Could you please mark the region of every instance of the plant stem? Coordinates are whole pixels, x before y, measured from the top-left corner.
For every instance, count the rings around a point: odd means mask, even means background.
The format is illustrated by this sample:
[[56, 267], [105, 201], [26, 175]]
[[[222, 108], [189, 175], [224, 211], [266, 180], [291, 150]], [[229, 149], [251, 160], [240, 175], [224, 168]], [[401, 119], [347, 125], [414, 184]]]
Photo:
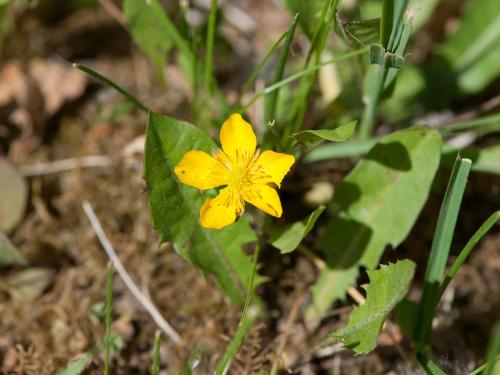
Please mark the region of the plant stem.
[[105, 326], [104, 347], [105, 351], [104, 364], [104, 374], [109, 375], [110, 346], [111, 346], [111, 325], [112, 303], [112, 296], [113, 274], [113, 267], [112, 262], [109, 262], [107, 267], [106, 290], [106, 295], [105, 318]]
[[99, 73], [84, 65], [76, 63], [74, 62], [73, 67], [82, 71], [88, 74], [114, 89], [128, 99], [140, 109], [148, 114], [151, 110], [147, 107], [138, 99], [133, 95], [109, 79], [105, 77]]

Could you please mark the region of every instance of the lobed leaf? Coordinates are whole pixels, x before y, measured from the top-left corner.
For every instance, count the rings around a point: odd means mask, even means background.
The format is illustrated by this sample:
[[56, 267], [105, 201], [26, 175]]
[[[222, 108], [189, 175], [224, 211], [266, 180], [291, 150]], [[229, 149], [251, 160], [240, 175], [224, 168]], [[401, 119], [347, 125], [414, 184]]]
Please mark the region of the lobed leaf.
[[306, 314], [306, 322], [312, 325], [328, 308], [334, 301], [344, 297], [346, 289], [356, 281], [359, 265], [372, 269], [376, 266], [386, 246], [396, 247], [405, 239], [416, 220], [426, 200], [440, 160], [442, 140], [439, 133], [424, 126], [418, 126], [390, 134], [379, 141], [347, 176], [337, 188], [333, 198], [333, 203], [340, 210], [340, 214], [328, 223], [324, 234], [319, 241], [319, 245], [327, 257], [327, 265], [313, 287], [313, 301]]
[[147, 196], [154, 227], [159, 234], [161, 242], [171, 241], [176, 251], [205, 273], [214, 275], [223, 291], [228, 295], [233, 302], [242, 303], [252, 274], [252, 264], [241, 248], [243, 244], [254, 241], [257, 237], [244, 216], [236, 223], [219, 231], [204, 229], [199, 223], [199, 210], [207, 196], [194, 188], [181, 183], [174, 174], [173, 169], [187, 151], [195, 149], [209, 152], [216, 146], [208, 135], [191, 124], [151, 112], [149, 118], [146, 136], [144, 177], [147, 183]]
[[346, 346], [353, 350], [358, 354], [364, 354], [372, 351], [375, 347], [384, 322], [391, 310], [395, 307], [397, 303], [403, 299], [407, 292], [415, 271], [415, 263], [409, 260], [402, 260], [394, 264], [386, 265], [382, 265], [379, 270], [368, 271], [370, 283], [364, 286], [366, 293], [366, 300], [365, 304], [355, 308], [351, 314], [348, 323], [346, 327], [334, 333], [333, 336], [343, 341]]

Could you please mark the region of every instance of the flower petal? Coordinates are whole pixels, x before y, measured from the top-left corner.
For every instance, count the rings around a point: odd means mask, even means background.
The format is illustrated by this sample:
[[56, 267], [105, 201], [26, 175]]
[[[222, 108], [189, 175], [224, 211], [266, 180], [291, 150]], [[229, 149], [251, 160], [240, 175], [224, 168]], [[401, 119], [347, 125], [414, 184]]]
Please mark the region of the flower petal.
[[220, 131], [220, 139], [223, 151], [231, 158], [236, 165], [239, 165], [248, 161], [254, 155], [256, 147], [256, 136], [250, 124], [244, 120], [240, 114], [232, 114], [223, 124]]
[[288, 172], [293, 164], [295, 163], [295, 159], [293, 155], [275, 152], [273, 151], [264, 151], [259, 157], [256, 163], [261, 169], [270, 178], [265, 182], [274, 182], [279, 188], [281, 185], [281, 183], [284, 177]]
[[244, 204], [237, 190], [232, 188], [226, 187], [220, 191], [218, 196], [212, 199], [208, 199], [202, 207], [200, 211], [200, 223], [204, 228], [220, 229], [233, 223], [243, 212], [244, 208]]
[[229, 172], [224, 166], [208, 154], [202, 151], [193, 150], [186, 153], [180, 162], [175, 166], [174, 171], [181, 182], [202, 190], [208, 189], [227, 184]]
[[243, 190], [242, 195], [245, 201], [253, 205], [263, 211], [273, 216], [277, 217], [281, 217], [282, 213], [282, 208], [281, 204], [280, 199], [276, 190], [264, 184], [257, 184], [248, 186]]

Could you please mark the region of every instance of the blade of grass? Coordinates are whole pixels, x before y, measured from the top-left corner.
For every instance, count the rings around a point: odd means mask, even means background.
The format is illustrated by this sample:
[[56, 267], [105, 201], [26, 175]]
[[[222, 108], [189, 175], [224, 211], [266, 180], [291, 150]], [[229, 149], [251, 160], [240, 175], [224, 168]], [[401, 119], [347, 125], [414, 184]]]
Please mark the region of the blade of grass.
[[218, 9], [218, 0], [211, 0], [211, 4], [209, 13], [207, 33], [206, 40], [206, 48], [204, 70], [204, 75], [205, 95], [208, 100], [211, 96], [211, 91], [213, 68], [213, 51], [215, 31], [217, 11]]
[[475, 246], [483, 237], [497, 222], [500, 218], [500, 211], [496, 211], [487, 219], [473, 235], [470, 239], [466, 244], [453, 264], [447, 274], [444, 280], [441, 285], [438, 296], [439, 300], [450, 282], [471, 253]]
[[[491, 362], [487, 362], [478, 367], [476, 369], [469, 373], [469, 375], [477, 375], [483, 373], [488, 367], [490, 363]], [[500, 353], [495, 359], [495, 364], [500, 361]], [[493, 375], [495, 375], [494, 373]], [[494, 370], [494, 367], [493, 368]]]
[[417, 360], [426, 373], [426, 374], [431, 375], [446, 375], [446, 373], [434, 362], [432, 360], [426, 353], [419, 352], [421, 353], [417, 353]]
[[106, 290], [106, 295], [105, 318], [105, 325], [104, 348], [105, 352], [104, 363], [104, 374], [107, 375], [109, 374], [110, 346], [111, 348], [111, 324], [112, 302], [112, 296], [113, 276], [114, 270], [113, 266], [111, 262], [109, 262], [107, 267]]
[[242, 97], [254, 84], [259, 74], [264, 66], [277, 48], [289, 33], [286, 30], [270, 48], [259, 62], [254, 70], [248, 79], [243, 85], [241, 89], [236, 102], [238, 107], [240, 107]]
[[262, 97], [271, 93], [276, 90], [313, 72], [318, 70], [327, 65], [348, 59], [367, 52], [369, 50], [366, 48], [360, 49], [343, 54], [335, 58], [320, 64], [318, 64], [302, 70], [276, 83], [261, 90], [257, 93], [244, 105], [240, 111], [240, 113], [243, 113], [251, 107], [256, 101]]
[[233, 358], [236, 354], [243, 341], [253, 325], [260, 312], [260, 308], [256, 305], [250, 307], [254, 294], [254, 282], [257, 269], [257, 263], [260, 252], [261, 245], [258, 243], [254, 254], [252, 268], [252, 274], [248, 289], [248, 293], [245, 302], [241, 318], [236, 332], [230, 343], [218, 364], [214, 373], [216, 375], [221, 375], [226, 373]]
[[[274, 84], [282, 80], [287, 59], [289, 52], [290, 47], [295, 31], [298, 21], [299, 14], [297, 13], [294, 17], [290, 26], [287, 32], [284, 47], [281, 52], [275, 71], [273, 79], [273, 84]], [[276, 107], [278, 97], [279, 93], [279, 89], [275, 90], [266, 97], [265, 106], [265, 111], [264, 120], [266, 124], [273, 121], [275, 117]]]
[[441, 133], [446, 134], [473, 129], [487, 125], [498, 124], [500, 123], [500, 112], [499, 114], [495, 114], [481, 117], [476, 119], [460, 122], [450, 124], [445, 126], [441, 128]]
[[429, 343], [432, 320], [434, 316], [436, 306], [439, 300], [439, 286], [442, 280], [456, 224], [461, 203], [467, 180], [471, 167], [471, 160], [458, 157], [453, 168], [452, 172], [439, 214], [429, 259], [426, 270], [425, 279], [425, 283], [421, 299], [418, 318], [415, 329], [415, 336], [418, 349], [424, 348]]
[[133, 95], [109, 79], [105, 77], [99, 73], [84, 65], [76, 63], [74, 62], [73, 67], [82, 71], [90, 75], [95, 78], [114, 89], [128, 99], [141, 110], [147, 113], [151, 110], [147, 107], [138, 99]]
[[160, 353], [161, 335], [161, 331], [157, 330], [155, 334], [154, 344], [153, 351], [153, 361], [151, 371], [151, 375], [158, 375], [159, 373], [160, 359]]
[[498, 363], [500, 360], [500, 323], [497, 322], [493, 330], [489, 345], [487, 357], [487, 365], [485, 375], [490, 375], [499, 374], [495, 370], [496, 366], [500, 366]]
[[[300, 131], [305, 115], [306, 110], [317, 76], [317, 70], [313, 70], [308, 77], [304, 77], [301, 83], [305, 85], [304, 95], [298, 95], [293, 106], [296, 111], [295, 117], [292, 126], [288, 126], [283, 133], [282, 141], [285, 147], [289, 147], [291, 143], [290, 135], [299, 131]], [[311, 56], [315, 53], [315, 65], [320, 64], [322, 53], [326, 45], [326, 43], [330, 30], [336, 21], [336, 17], [339, 0], [330, 0], [324, 18], [320, 20], [321, 26], [319, 29], [317, 38], [318, 42], [312, 44], [306, 62], [306, 67], [309, 65]]]

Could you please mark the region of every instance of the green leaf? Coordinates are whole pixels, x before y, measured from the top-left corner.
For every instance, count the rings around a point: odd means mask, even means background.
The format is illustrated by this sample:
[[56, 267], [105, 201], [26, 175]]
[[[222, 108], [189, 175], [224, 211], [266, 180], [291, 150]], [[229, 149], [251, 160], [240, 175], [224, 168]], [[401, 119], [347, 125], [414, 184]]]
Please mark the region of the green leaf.
[[498, 46], [500, 42], [500, 2], [496, 0], [469, 1], [464, 7], [459, 29], [443, 44], [439, 50], [442, 55], [449, 63], [457, 76], [459, 89], [468, 94], [479, 92], [500, 75], [500, 66], [498, 62], [500, 58], [500, 50]]
[[396, 306], [394, 310], [396, 323], [397, 323], [401, 330], [408, 338], [412, 339], [414, 336], [416, 320], [417, 320], [419, 307], [417, 303], [409, 299], [405, 298]]
[[402, 33], [404, 13], [408, 4], [408, 0], [383, 0], [383, 8], [380, 26], [380, 43], [388, 52], [396, 52], [396, 50], [400, 41], [400, 37]]
[[20, 222], [24, 214], [27, 198], [27, 187], [25, 181], [18, 171], [7, 159], [0, 157], [0, 231], [9, 232]]
[[485, 375], [491, 375], [498, 374], [500, 370], [500, 322], [497, 322], [493, 328], [488, 348], [487, 359], [488, 363], [485, 371]]
[[285, 5], [289, 9], [292, 14], [299, 14], [299, 23], [302, 29], [309, 39], [313, 38], [315, 27], [317, 23], [321, 8], [322, 0], [310, 0], [306, 1], [302, 0], [284, 0]]
[[295, 250], [303, 239], [307, 236], [314, 226], [319, 217], [325, 209], [325, 206], [320, 206], [305, 219], [303, 221], [299, 221], [283, 228], [280, 228], [271, 233], [270, 243], [284, 254], [289, 253]]
[[72, 360], [70, 364], [65, 368], [57, 372], [57, 375], [78, 375], [84, 372], [87, 367], [92, 363], [93, 357], [91, 353], [86, 353]]
[[354, 135], [356, 129], [357, 121], [352, 121], [332, 129], [306, 130], [296, 133], [291, 136], [296, 140], [302, 142], [307, 146], [313, 146], [318, 144], [324, 141], [337, 142], [343, 142], [351, 139]]
[[396, 247], [404, 240], [413, 226], [428, 196], [440, 159], [442, 141], [439, 133], [424, 126], [418, 126], [390, 134], [379, 141], [346, 177], [336, 190], [333, 199], [333, 204], [340, 210], [340, 214], [329, 222], [319, 242], [319, 246], [327, 256], [327, 264], [313, 288], [313, 303], [306, 313], [306, 321], [315, 322], [320, 314], [324, 314], [334, 300], [343, 298], [347, 287], [354, 283], [358, 274], [358, 268], [362, 265], [370, 269], [376, 266], [386, 246]]
[[123, 11], [131, 34], [134, 40], [144, 52], [153, 62], [162, 77], [168, 53], [174, 45], [178, 48], [183, 55], [189, 57], [189, 61], [193, 60], [189, 45], [178, 31], [173, 23], [157, 0], [125, 0], [123, 4]]
[[439, 286], [442, 282], [452, 240], [463, 195], [471, 167], [471, 160], [458, 157], [455, 163], [448, 185], [439, 214], [425, 276], [425, 283], [419, 307], [419, 318], [416, 325], [415, 334], [418, 344], [420, 348], [424, 347], [428, 342], [430, 338], [431, 326], [436, 306], [439, 300]]
[[415, 271], [415, 263], [409, 260], [403, 260], [394, 264], [382, 265], [380, 269], [368, 272], [370, 284], [363, 286], [366, 291], [366, 300], [365, 304], [355, 308], [351, 314], [348, 323], [346, 327], [334, 333], [333, 336], [343, 341], [346, 346], [353, 350], [358, 354], [364, 354], [372, 351], [375, 347], [384, 322], [391, 310], [395, 307], [397, 303], [403, 299], [407, 292]]
[[196, 189], [181, 183], [173, 173], [174, 166], [178, 163], [186, 152], [195, 149], [210, 152], [216, 145], [207, 134], [190, 124], [170, 117], [150, 113], [146, 135], [145, 158], [144, 162], [145, 166], [144, 176], [147, 183], [147, 195], [154, 227], [160, 235], [161, 242], [171, 241], [177, 251], [206, 274], [211, 274], [215, 276], [222, 290], [230, 297], [233, 302], [242, 303], [251, 278], [252, 264], [241, 248], [243, 244], [255, 241], [256, 237], [247, 220], [244, 216], [236, 223], [219, 231], [203, 229], [199, 222], [199, 210], [207, 197]]
[[0, 267], [3, 267], [13, 265], [26, 265], [27, 263], [26, 259], [22, 255], [11, 243], [4, 233], [0, 231]]

